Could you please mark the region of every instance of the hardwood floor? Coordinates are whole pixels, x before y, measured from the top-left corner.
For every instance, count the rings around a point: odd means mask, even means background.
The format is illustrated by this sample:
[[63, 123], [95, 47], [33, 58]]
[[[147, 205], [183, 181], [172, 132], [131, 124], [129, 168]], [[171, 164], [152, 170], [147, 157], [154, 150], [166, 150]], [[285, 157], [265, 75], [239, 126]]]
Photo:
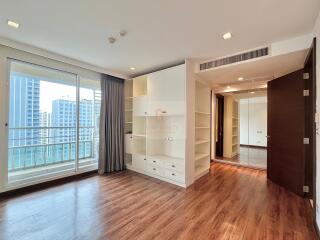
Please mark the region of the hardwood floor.
[[215, 159], [217, 160], [221, 160], [235, 163], [245, 165], [251, 166], [255, 168], [267, 169], [267, 149], [265, 148], [257, 147], [249, 146], [251, 147], [245, 146], [240, 146], [239, 150], [239, 154], [235, 156], [232, 158], [220, 157], [216, 156]]
[[248, 240], [263, 239], [296, 239], [311, 240], [316, 238], [311, 217], [311, 213], [307, 201], [267, 181], [265, 172], [257, 170], [219, 164], [214, 164], [211, 168], [211, 173], [203, 177], [187, 190], [138, 174], [129, 171], [108, 176], [96, 176], [35, 192], [9, 199], [0, 200], [0, 240], [24, 240], [107, 239], [203, 239], [244, 239]]

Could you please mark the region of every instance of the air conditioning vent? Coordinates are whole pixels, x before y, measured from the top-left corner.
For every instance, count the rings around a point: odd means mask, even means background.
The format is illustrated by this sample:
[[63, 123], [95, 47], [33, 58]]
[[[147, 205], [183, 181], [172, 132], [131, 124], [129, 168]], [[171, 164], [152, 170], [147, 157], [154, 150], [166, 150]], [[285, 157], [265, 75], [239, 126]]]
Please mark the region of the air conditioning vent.
[[252, 59], [261, 57], [266, 56], [269, 54], [269, 50], [268, 47], [264, 47], [266, 48], [263, 48], [240, 54], [224, 58], [215, 60], [208, 62], [200, 64], [200, 71], [214, 68], [221, 66], [227, 65]]

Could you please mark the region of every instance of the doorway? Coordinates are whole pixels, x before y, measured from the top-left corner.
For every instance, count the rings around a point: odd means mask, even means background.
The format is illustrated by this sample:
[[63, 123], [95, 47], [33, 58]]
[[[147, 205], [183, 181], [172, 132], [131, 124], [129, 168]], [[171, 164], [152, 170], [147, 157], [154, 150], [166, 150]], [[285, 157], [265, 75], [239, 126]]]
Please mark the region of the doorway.
[[216, 95], [216, 103], [217, 105], [215, 113], [216, 113], [215, 124], [215, 133], [216, 131], [215, 139], [216, 153], [214, 154], [218, 157], [223, 157], [223, 138], [224, 118], [224, 97], [221, 95]]
[[[228, 163], [262, 169], [267, 169], [267, 89], [253, 89], [245, 91], [235, 91], [216, 95], [216, 124], [216, 152], [214, 161]], [[222, 138], [222, 145], [220, 142]]]

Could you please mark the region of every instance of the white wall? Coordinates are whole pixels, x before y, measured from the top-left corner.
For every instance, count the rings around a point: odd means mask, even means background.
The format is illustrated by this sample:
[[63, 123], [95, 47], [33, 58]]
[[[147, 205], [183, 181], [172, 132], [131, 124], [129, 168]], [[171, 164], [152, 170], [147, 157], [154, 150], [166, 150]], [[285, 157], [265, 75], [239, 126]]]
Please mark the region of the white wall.
[[266, 137], [267, 133], [267, 97], [256, 97], [252, 98], [240, 99], [240, 144], [267, 147], [267, 141]]
[[[317, 76], [317, 84], [316, 82], [317, 89], [317, 93], [316, 110], [318, 114], [320, 111], [320, 12], [319, 15], [315, 25], [314, 32], [314, 33], [317, 38], [317, 58], [316, 62], [317, 64], [316, 68]], [[317, 217], [317, 223], [319, 227], [320, 225], [320, 159], [320, 135], [318, 134], [317, 133], [316, 140], [317, 167], [316, 172], [316, 197], [317, 203], [316, 201]], [[320, 123], [317, 123], [317, 128], [319, 128], [320, 127]]]

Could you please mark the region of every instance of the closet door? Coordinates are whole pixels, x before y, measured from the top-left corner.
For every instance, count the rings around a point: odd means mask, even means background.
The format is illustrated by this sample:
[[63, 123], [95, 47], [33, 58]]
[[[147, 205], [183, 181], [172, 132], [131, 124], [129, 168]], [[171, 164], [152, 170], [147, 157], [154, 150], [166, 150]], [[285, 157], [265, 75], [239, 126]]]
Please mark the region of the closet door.
[[133, 116], [147, 116], [148, 114], [148, 97], [146, 96], [138, 96], [133, 98]]
[[148, 111], [148, 115], [151, 116], [182, 115], [185, 111], [185, 81], [186, 77], [185, 70], [185, 64], [162, 70], [148, 75], [148, 98], [149, 102]]

